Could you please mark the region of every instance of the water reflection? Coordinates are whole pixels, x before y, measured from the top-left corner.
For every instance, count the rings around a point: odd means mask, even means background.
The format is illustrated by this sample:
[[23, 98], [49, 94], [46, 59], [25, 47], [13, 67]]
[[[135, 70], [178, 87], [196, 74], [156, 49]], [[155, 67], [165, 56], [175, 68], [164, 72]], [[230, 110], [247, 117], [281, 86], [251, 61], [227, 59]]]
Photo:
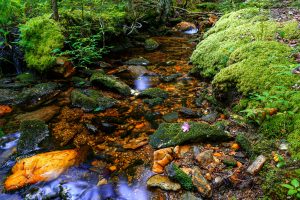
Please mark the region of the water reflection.
[[150, 81], [148, 76], [147, 76], [141, 75], [143, 76], [140, 76], [134, 81], [135, 87], [136, 90], [141, 91], [142, 91], [149, 88], [150, 86]]
[[197, 28], [191, 28], [183, 32], [186, 34], [191, 34], [189, 35], [195, 34], [199, 31], [198, 30]]

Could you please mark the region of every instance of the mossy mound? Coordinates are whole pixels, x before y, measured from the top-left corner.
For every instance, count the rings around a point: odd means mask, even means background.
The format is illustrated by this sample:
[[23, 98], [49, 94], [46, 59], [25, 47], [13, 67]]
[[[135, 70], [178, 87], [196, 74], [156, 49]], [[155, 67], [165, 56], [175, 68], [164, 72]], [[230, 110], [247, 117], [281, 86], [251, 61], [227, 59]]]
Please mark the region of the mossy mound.
[[250, 142], [244, 134], [238, 134], [236, 137], [236, 141], [246, 153], [249, 157], [253, 156], [253, 151], [251, 142]]
[[168, 92], [165, 91], [159, 88], [148, 88], [150, 89], [143, 90], [139, 95], [139, 97], [154, 98], [156, 98], [167, 99], [169, 95]]
[[33, 74], [29, 73], [23, 73], [21, 74], [20, 74], [16, 77], [16, 81], [17, 80], [22, 83], [33, 83], [37, 81], [37, 79]]
[[55, 49], [59, 49], [63, 47], [64, 37], [62, 33], [62, 29], [57, 22], [52, 19], [51, 20], [49, 15], [43, 15], [45, 16], [36, 17], [31, 19], [24, 25], [22, 25], [20, 29], [21, 33], [21, 38], [20, 45], [24, 48], [25, 52], [25, 59], [29, 67], [37, 70], [42, 72], [52, 67], [55, 63], [56, 57], [53, 52]]
[[186, 190], [191, 191], [195, 190], [195, 186], [193, 185], [192, 178], [189, 176], [184, 172], [175, 164], [173, 162], [167, 166], [166, 169], [167, 173], [169, 178], [177, 182], [179, 182], [183, 189], [184, 188]]
[[44, 121], [38, 120], [26, 120], [21, 123], [20, 127], [20, 131], [21, 135], [17, 145], [17, 152], [20, 154], [25, 154], [33, 151], [37, 149], [39, 145], [49, 134], [48, 126], [46, 125]]
[[97, 72], [93, 74], [90, 79], [91, 83], [95, 85], [104, 86], [108, 88], [113, 89], [117, 91], [121, 94], [128, 96], [131, 94], [131, 90], [129, 86], [125, 83], [117, 79], [116, 77], [112, 76], [106, 75], [100, 72]]
[[300, 114], [296, 114], [294, 117], [294, 130], [288, 135], [287, 139], [290, 145], [290, 151], [294, 159], [300, 160]]
[[188, 132], [183, 132], [181, 126], [184, 124], [178, 123], [163, 123], [159, 125], [159, 127], [154, 134], [150, 136], [150, 145], [154, 148], [162, 148], [179, 145], [189, 142], [192, 142], [225, 141], [230, 139], [230, 136], [222, 130], [204, 123], [193, 122], [189, 122], [190, 128]]
[[80, 90], [76, 89], [71, 92], [71, 101], [73, 106], [82, 108], [85, 112], [90, 112], [95, 110], [98, 111], [102, 111], [108, 108], [110, 108], [114, 106], [115, 105], [117, 101], [114, 99], [106, 97], [103, 96], [103, 94], [95, 90], [89, 90], [91, 89], [84, 90]]

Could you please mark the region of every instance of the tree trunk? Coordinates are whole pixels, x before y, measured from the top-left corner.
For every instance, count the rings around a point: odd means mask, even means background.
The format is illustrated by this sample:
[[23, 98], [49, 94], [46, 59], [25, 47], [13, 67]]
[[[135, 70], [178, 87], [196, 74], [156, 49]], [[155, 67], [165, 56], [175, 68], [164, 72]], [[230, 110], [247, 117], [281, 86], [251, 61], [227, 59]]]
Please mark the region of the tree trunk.
[[57, 4], [57, 0], [51, 0], [52, 5], [53, 15], [54, 20], [58, 21], [59, 19], [58, 8]]

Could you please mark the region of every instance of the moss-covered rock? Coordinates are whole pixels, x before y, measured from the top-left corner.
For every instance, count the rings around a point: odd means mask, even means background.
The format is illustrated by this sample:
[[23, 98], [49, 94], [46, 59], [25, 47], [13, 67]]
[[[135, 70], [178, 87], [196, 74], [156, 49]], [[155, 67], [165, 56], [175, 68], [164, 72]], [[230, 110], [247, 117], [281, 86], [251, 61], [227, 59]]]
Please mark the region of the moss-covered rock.
[[197, 4], [196, 3], [196, 8], [202, 11], [207, 11], [218, 10], [219, 8], [218, 3], [210, 2], [203, 2], [205, 3]]
[[213, 126], [203, 123], [193, 122], [189, 122], [190, 127], [188, 132], [183, 132], [182, 127], [181, 129], [182, 123], [163, 123], [159, 125], [159, 127], [154, 134], [150, 136], [150, 145], [154, 148], [162, 148], [179, 145], [189, 142], [194, 142], [221, 141], [225, 141], [230, 139], [229, 135], [223, 131]]
[[113, 89], [117, 91], [121, 94], [128, 96], [131, 94], [131, 90], [129, 86], [125, 83], [117, 79], [116, 77], [112, 76], [106, 75], [100, 72], [97, 72], [93, 74], [90, 79], [91, 83], [95, 85], [104, 86], [108, 88]]
[[23, 73], [21, 74], [20, 74], [16, 77], [16, 81], [17, 80], [22, 83], [33, 83], [37, 81], [37, 79], [33, 74], [29, 73]]
[[139, 95], [139, 97], [154, 98], [156, 98], [167, 99], [169, 95], [168, 92], [165, 91], [159, 88], [148, 88], [150, 89], [143, 90]]
[[159, 44], [155, 39], [151, 38], [146, 40], [145, 39], [145, 44], [144, 46], [147, 51], [151, 51], [156, 50], [159, 46]]
[[142, 57], [138, 57], [140, 58], [133, 58], [125, 62], [126, 65], [137, 65], [146, 66], [150, 64], [150, 62], [146, 59]]
[[192, 178], [189, 176], [184, 172], [175, 164], [173, 162], [166, 167], [166, 171], [168, 175], [169, 178], [177, 182], [179, 182], [183, 189], [184, 188], [186, 190], [191, 191], [195, 190], [195, 186], [193, 185]]
[[238, 134], [236, 137], [236, 141], [249, 157], [252, 157], [253, 155], [253, 150], [251, 142], [250, 142], [244, 134]]
[[143, 102], [146, 103], [151, 107], [158, 105], [161, 105], [164, 101], [165, 100], [159, 97], [155, 97], [157, 98], [149, 99], [144, 99]]
[[14, 105], [14, 100], [15, 100], [19, 93], [20, 92], [14, 91], [16, 90], [6, 89], [0, 89], [0, 104], [9, 105]]
[[48, 126], [43, 121], [39, 120], [26, 120], [21, 123], [20, 127], [20, 131], [21, 135], [18, 142], [17, 146], [17, 150], [19, 154], [24, 154], [28, 153], [37, 149], [39, 145], [49, 134]]
[[98, 111], [102, 111], [108, 108], [110, 108], [114, 106], [116, 104], [116, 100], [112, 99], [113, 98], [104, 97], [103, 94], [95, 90], [89, 90], [91, 89], [84, 90], [80, 90], [76, 89], [71, 92], [71, 101], [73, 106], [82, 108], [84, 111], [89, 112], [96, 110]]

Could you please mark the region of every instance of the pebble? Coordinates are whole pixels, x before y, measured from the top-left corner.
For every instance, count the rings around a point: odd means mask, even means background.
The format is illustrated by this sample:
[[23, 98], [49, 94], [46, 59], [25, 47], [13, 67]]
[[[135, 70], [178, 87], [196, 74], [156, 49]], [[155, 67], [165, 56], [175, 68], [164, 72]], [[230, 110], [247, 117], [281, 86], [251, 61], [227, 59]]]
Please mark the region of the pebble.
[[286, 151], [288, 150], [288, 144], [286, 143], [281, 143], [279, 147], [279, 150]]
[[253, 175], [259, 172], [266, 160], [266, 157], [262, 155], [258, 156], [252, 164], [248, 167], [247, 172]]

